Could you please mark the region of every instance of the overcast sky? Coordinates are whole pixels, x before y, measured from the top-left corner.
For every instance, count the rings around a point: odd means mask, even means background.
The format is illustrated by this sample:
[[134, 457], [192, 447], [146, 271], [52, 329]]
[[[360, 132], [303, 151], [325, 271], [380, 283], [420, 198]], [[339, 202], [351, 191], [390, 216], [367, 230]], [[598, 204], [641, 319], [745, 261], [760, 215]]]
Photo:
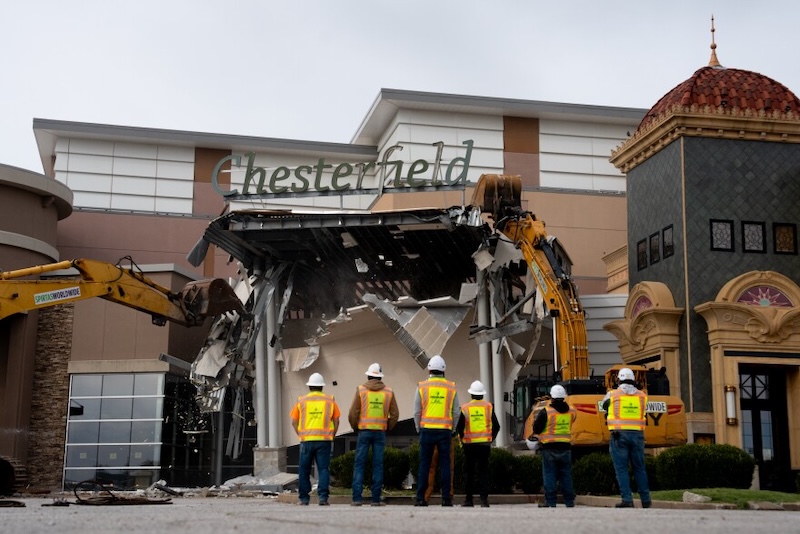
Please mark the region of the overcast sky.
[[0, 106], [0, 163], [42, 172], [32, 128], [33, 118], [345, 143], [349, 142], [381, 88], [612, 106], [647, 108], [710, 60], [710, 15], [715, 16], [717, 55], [724, 66], [761, 72], [800, 94], [800, 33], [797, 28], [800, 5], [796, 0], [675, 0], [670, 2], [651, 0], [226, 0], [4, 0], [0, 6]]

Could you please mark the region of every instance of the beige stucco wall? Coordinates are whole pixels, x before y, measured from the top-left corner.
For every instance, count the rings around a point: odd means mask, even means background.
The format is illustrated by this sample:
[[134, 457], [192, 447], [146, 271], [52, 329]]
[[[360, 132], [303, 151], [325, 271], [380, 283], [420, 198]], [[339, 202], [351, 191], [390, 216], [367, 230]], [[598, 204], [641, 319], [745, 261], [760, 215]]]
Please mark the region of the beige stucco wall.
[[[407, 351], [373, 312], [367, 309], [352, 315], [352, 321], [334, 326], [330, 335], [321, 339], [320, 357], [310, 366], [302, 371], [282, 373], [282, 429], [285, 445], [293, 445], [298, 443], [289, 418], [289, 413], [297, 398], [308, 391], [305, 383], [312, 372], [319, 372], [324, 376], [326, 383], [325, 392], [334, 395], [342, 412], [339, 433], [346, 433], [352, 430], [346, 418], [357, 387], [367, 379], [364, 374], [370, 363], [379, 362], [385, 374], [384, 382], [395, 391], [401, 420], [413, 418], [413, 398], [418, 382], [427, 378], [428, 373], [417, 365]], [[448, 342], [443, 355], [447, 364], [446, 377], [456, 382], [461, 403], [469, 399], [467, 391], [472, 381], [479, 379], [478, 344], [468, 339], [469, 324], [472, 316], [470, 312]]]

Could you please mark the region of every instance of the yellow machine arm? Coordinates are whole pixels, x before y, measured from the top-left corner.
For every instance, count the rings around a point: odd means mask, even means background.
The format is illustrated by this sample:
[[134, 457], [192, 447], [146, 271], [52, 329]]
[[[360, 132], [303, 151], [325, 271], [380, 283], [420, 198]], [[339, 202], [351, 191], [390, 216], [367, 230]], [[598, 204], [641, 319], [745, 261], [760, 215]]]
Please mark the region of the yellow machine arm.
[[562, 380], [589, 379], [588, 345], [584, 311], [579, 300], [576, 287], [570, 275], [561, 264], [553, 245], [554, 239], [546, 233], [544, 221], [538, 220], [532, 213], [521, 210], [521, 180], [519, 176], [499, 175], [482, 175], [477, 184], [472, 203], [484, 212], [492, 213], [495, 231], [509, 240], [522, 252], [550, 314], [554, 318], [555, 336]]
[[[129, 268], [100, 261], [85, 259], [76, 259], [0, 273], [0, 320], [17, 313], [26, 313], [32, 310], [97, 297], [118, 303], [151, 314], [154, 324], [162, 326], [168, 321], [187, 326], [196, 326], [202, 324], [206, 318], [234, 310], [244, 313], [242, 304], [228, 283], [221, 279], [204, 280], [189, 283], [180, 292], [175, 293], [144, 276], [140, 271]], [[70, 278], [39, 280], [23, 280], [22, 278], [75, 267], [78, 272], [79, 279]]]

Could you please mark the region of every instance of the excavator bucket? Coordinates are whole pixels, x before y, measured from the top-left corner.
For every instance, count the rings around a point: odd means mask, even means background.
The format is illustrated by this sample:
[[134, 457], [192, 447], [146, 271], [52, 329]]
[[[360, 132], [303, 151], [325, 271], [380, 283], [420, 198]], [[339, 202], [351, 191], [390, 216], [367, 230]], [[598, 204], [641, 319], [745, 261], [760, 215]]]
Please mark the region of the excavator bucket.
[[231, 286], [224, 279], [212, 279], [193, 282], [186, 285], [180, 293], [182, 303], [188, 313], [196, 317], [213, 317], [233, 310], [241, 314], [245, 313], [244, 307]]
[[521, 177], [517, 175], [507, 175], [483, 174], [479, 179], [474, 190], [471, 205], [480, 208], [482, 212], [491, 213], [497, 218], [508, 208], [521, 208]]

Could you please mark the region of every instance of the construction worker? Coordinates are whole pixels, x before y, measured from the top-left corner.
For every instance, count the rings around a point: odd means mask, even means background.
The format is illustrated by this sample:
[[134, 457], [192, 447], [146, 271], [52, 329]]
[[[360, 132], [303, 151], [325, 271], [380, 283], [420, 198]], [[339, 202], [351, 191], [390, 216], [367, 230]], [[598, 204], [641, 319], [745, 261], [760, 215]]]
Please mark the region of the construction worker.
[[566, 389], [560, 385], [554, 385], [550, 390], [551, 401], [545, 408], [538, 413], [533, 426], [533, 431], [538, 437], [541, 449], [542, 459], [544, 495], [545, 499], [543, 503], [539, 503], [539, 507], [555, 507], [557, 499], [557, 485], [560, 485], [565, 505], [569, 507], [574, 507], [575, 499], [572, 477], [571, 428], [577, 416], [576, 410], [566, 403]]
[[471, 396], [470, 402], [463, 404], [460, 409], [460, 416], [456, 428], [463, 444], [466, 481], [466, 494], [465, 501], [462, 506], [473, 507], [474, 481], [477, 469], [478, 489], [482, 507], [489, 507], [488, 499], [489, 483], [489, 459], [491, 451], [491, 444], [500, 430], [500, 426], [491, 403], [483, 399], [487, 392], [482, 383], [476, 380], [471, 385], [468, 391]]
[[318, 473], [318, 489], [319, 505], [328, 506], [330, 475], [329, 470], [333, 440], [338, 429], [340, 414], [339, 408], [333, 396], [324, 394], [322, 390], [325, 385], [323, 376], [318, 373], [313, 373], [306, 384], [309, 388], [309, 393], [299, 397], [290, 414], [292, 425], [300, 440], [300, 450], [298, 472], [299, 505], [308, 505], [311, 488], [310, 478], [312, 462], [316, 464]]
[[644, 450], [645, 446], [644, 437], [647, 397], [645, 393], [636, 387], [634, 372], [629, 368], [621, 368], [618, 373], [619, 387], [608, 392], [602, 402], [602, 406], [606, 410], [607, 424], [611, 437], [609, 448], [621, 494], [621, 502], [616, 504], [617, 508], [634, 508], [628, 470], [630, 462], [643, 508], [649, 508], [652, 504], [650, 496], [648, 479], [645, 467]]
[[361, 507], [364, 475], [369, 448], [372, 448], [372, 473], [371, 502], [372, 506], [380, 506], [384, 504], [381, 499], [383, 480], [384, 451], [386, 440], [386, 432], [395, 426], [399, 418], [399, 410], [392, 389], [384, 385], [382, 380], [384, 374], [379, 363], [372, 363], [366, 371], [367, 382], [357, 387], [348, 417], [351, 427], [358, 432], [352, 487], [352, 505]]
[[414, 407], [414, 420], [416, 428], [420, 435], [420, 464], [417, 479], [418, 483], [415, 506], [428, 506], [425, 495], [428, 484], [428, 475], [434, 449], [438, 450], [441, 475], [442, 506], [453, 507], [451, 488], [452, 477], [451, 466], [451, 440], [454, 433], [454, 426], [459, 414], [459, 404], [455, 383], [445, 378], [446, 361], [439, 355], [434, 355], [428, 363], [429, 378], [419, 383], [415, 394]]

